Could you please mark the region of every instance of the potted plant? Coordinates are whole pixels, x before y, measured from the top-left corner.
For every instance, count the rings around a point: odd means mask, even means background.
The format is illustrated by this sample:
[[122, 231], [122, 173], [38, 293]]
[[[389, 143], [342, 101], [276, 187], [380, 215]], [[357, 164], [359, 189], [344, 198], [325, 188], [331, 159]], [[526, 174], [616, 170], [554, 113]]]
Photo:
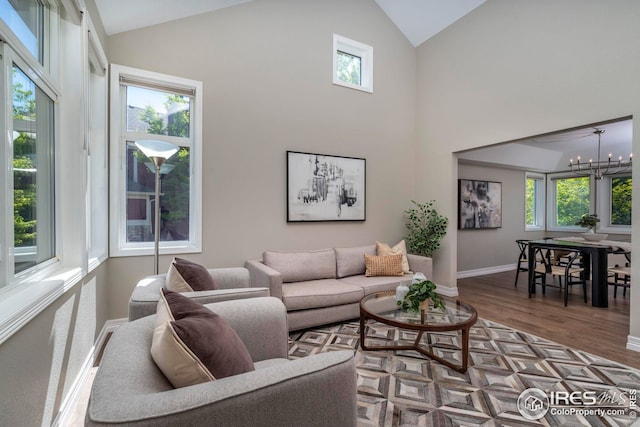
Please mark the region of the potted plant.
[[440, 240], [445, 236], [448, 224], [448, 219], [444, 216], [440, 215], [433, 207], [435, 201], [432, 200], [423, 204], [412, 200], [414, 207], [405, 211], [407, 219], [406, 226], [408, 230], [408, 234], [405, 238], [408, 247], [408, 251], [413, 254], [431, 257], [434, 251], [440, 247]]
[[435, 293], [436, 284], [429, 280], [424, 280], [411, 284], [408, 291], [403, 299], [396, 303], [404, 310], [416, 312], [425, 311], [429, 300], [433, 302], [434, 308], [444, 308], [444, 303], [439, 294]]
[[582, 227], [587, 228], [589, 233], [595, 233], [598, 221], [600, 221], [596, 214], [583, 214], [575, 225], [581, 226]]

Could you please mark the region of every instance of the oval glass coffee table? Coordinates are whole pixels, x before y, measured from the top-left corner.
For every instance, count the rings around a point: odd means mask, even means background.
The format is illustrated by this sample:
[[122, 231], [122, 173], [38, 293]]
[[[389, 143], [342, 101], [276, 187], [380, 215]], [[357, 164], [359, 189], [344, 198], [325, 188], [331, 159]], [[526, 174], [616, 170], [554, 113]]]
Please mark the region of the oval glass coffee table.
[[[371, 294], [364, 297], [360, 303], [360, 344], [363, 350], [414, 350], [447, 366], [461, 373], [466, 372], [468, 365], [470, 328], [477, 322], [477, 312], [473, 307], [454, 298], [442, 297], [446, 309], [431, 309], [424, 313], [412, 313], [400, 309], [396, 302], [395, 291], [385, 291]], [[421, 344], [421, 340], [425, 332], [457, 331], [461, 331], [461, 343], [462, 363], [458, 366], [428, 350], [427, 346]], [[391, 345], [375, 345], [369, 346], [365, 344], [367, 332], [367, 319], [371, 319], [387, 325], [401, 329], [418, 331], [417, 336], [412, 345], [395, 343]]]

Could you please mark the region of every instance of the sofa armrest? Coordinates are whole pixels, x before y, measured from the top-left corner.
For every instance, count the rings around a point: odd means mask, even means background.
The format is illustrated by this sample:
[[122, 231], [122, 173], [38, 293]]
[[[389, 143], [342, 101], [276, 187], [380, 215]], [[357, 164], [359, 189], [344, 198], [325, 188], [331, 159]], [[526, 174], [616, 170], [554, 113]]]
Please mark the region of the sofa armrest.
[[432, 263], [432, 258], [413, 254], [407, 254], [407, 258], [409, 263], [410, 270], [415, 273], [416, 272], [420, 272], [424, 274], [429, 279], [433, 280]]
[[[251, 372], [193, 386], [159, 392], [125, 396], [118, 392], [115, 384], [103, 391], [103, 377], [98, 370], [87, 411], [86, 426], [104, 426], [108, 425], [170, 427], [178, 425], [210, 425], [213, 419], [216, 425], [240, 427], [270, 426], [277, 427], [303, 424], [310, 427], [357, 426], [357, 385], [355, 364], [352, 351], [343, 350], [319, 354], [262, 368]], [[113, 373], [121, 377], [122, 372]]]
[[266, 265], [260, 260], [249, 260], [245, 262], [245, 268], [249, 271], [251, 283], [255, 286], [264, 287], [268, 287], [270, 290], [270, 295], [282, 299], [282, 274]]

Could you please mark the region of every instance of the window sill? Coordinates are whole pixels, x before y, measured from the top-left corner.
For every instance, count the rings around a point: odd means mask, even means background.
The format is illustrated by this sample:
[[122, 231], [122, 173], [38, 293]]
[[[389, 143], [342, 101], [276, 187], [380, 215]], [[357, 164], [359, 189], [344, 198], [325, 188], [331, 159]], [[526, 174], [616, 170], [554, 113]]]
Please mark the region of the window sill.
[[0, 305], [0, 345], [8, 339], [16, 332], [34, 318], [60, 296], [81, 280], [83, 271], [79, 268], [61, 269], [41, 280], [16, 284], [1, 292]]
[[[147, 256], [154, 256], [154, 251], [153, 247], [131, 247], [127, 248], [113, 249], [108, 256], [113, 257]], [[186, 245], [167, 246], [159, 248], [159, 255], [167, 255], [193, 253], [201, 253], [202, 251], [201, 245], [184, 244]]]

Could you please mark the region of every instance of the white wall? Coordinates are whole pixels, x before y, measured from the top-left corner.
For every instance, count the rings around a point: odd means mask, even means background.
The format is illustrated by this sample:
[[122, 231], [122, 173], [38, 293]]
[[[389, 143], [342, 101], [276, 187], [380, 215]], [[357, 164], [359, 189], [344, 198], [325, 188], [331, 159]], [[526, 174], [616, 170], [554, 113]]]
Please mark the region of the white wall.
[[[482, 180], [500, 182], [502, 187], [502, 227], [495, 229], [469, 229], [457, 231], [457, 272], [461, 274], [475, 274], [474, 271], [490, 269], [510, 268], [515, 266], [519, 253], [515, 244], [515, 239], [535, 239], [544, 237], [544, 232], [534, 231], [525, 231], [524, 221], [525, 215], [525, 199], [524, 192], [525, 172], [503, 168], [463, 164], [458, 164], [458, 179]], [[453, 227], [458, 227], [458, 222], [454, 221]]]
[[[203, 81], [204, 91], [204, 162], [203, 253], [187, 257], [210, 266], [242, 266], [246, 259], [261, 257], [262, 251], [270, 249], [303, 249], [371, 244], [378, 240], [395, 244], [404, 234], [403, 211], [409, 207], [414, 194], [415, 102], [415, 50], [372, 0], [294, 1], [270, 0], [249, 3], [215, 12], [107, 37], [107, 52], [110, 62]], [[286, 223], [286, 150], [366, 158], [366, 222]], [[374, 94], [332, 85], [332, 44], [335, 33], [374, 47]], [[152, 270], [152, 257], [114, 258], [109, 260], [111, 318], [126, 316], [128, 297], [136, 282]], [[166, 270], [171, 257], [161, 257], [160, 270]]]
[[[607, 2], [578, 0], [522, 2], [507, 0], [490, 0], [418, 48], [418, 106], [417, 113], [419, 152], [417, 164], [430, 164], [417, 169], [417, 198], [436, 198], [446, 214], [453, 215], [457, 209], [455, 188], [458, 175], [454, 152], [614, 118], [640, 113], [640, 28], [637, 24], [640, 17], [640, 3], [630, 0]], [[436, 278], [454, 287], [457, 268], [457, 232], [451, 232], [444, 243], [441, 256], [435, 259]], [[631, 312], [630, 335], [640, 337], [640, 313]], [[640, 257], [640, 224], [636, 221], [633, 226], [635, 257]], [[640, 152], [640, 123], [634, 119], [633, 152]], [[634, 187], [634, 211], [640, 210], [640, 187]], [[631, 293], [632, 305], [640, 305], [640, 293]], [[635, 278], [640, 274], [640, 260], [632, 263]], [[634, 166], [636, 176], [640, 166]]]

